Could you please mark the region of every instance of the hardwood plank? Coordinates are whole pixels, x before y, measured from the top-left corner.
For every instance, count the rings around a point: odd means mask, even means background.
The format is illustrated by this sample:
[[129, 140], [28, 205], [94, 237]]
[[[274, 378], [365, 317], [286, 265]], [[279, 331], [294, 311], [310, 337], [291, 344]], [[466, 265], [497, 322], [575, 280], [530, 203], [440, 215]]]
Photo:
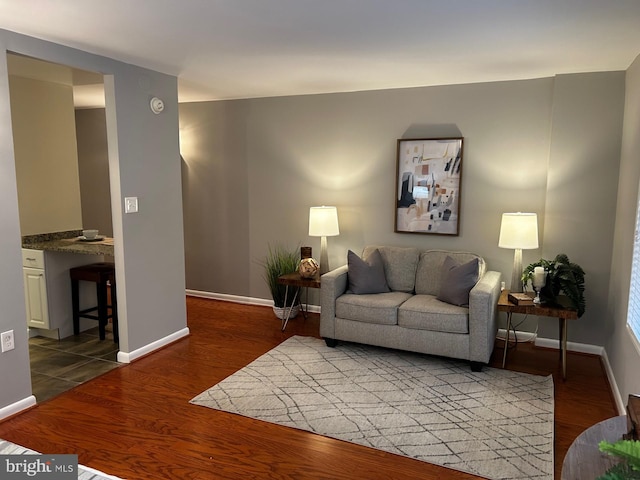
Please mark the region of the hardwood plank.
[[[269, 308], [187, 297], [188, 322], [191, 335], [153, 354], [103, 375], [32, 409], [0, 423], [0, 437], [44, 453], [77, 453], [81, 463], [130, 480], [163, 479], [226, 479], [249, 478], [300, 479], [475, 479], [479, 477], [353, 444], [189, 404], [191, 398], [238, 370], [292, 335], [318, 336], [319, 315], [311, 313], [306, 321], [300, 316], [290, 321], [285, 332], [280, 331], [281, 324]], [[563, 459], [570, 444], [584, 429], [606, 418], [617, 415], [614, 399], [599, 357], [572, 353], [568, 354], [568, 379], [562, 382], [558, 351], [521, 344], [509, 351], [507, 367], [513, 370], [542, 375], [553, 374], [555, 386], [555, 477], [559, 479]], [[502, 345], [499, 341], [490, 364], [499, 368], [502, 361]]]

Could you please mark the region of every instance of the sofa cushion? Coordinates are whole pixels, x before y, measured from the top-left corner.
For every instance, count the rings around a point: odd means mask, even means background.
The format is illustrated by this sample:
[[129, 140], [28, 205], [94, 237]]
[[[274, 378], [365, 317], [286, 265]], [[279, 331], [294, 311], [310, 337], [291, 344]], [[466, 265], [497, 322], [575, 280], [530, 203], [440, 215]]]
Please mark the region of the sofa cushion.
[[368, 294], [358, 295], [346, 293], [336, 299], [336, 317], [350, 320], [377, 324], [396, 325], [398, 320], [397, 317], [398, 307], [413, 295], [402, 292], [387, 292], [389, 293]]
[[445, 260], [449, 256], [455, 260], [457, 264], [463, 264], [477, 258], [478, 262], [479, 279], [483, 277], [485, 269], [485, 263], [482, 257], [472, 253], [441, 250], [429, 250], [422, 253], [417, 268], [415, 284], [415, 292], [418, 294], [426, 294], [435, 296], [439, 296], [441, 285], [441, 270]]
[[420, 256], [420, 251], [416, 248], [381, 246], [366, 246], [363, 252], [363, 258], [367, 258], [373, 250], [378, 249], [381, 255], [383, 261], [386, 280], [389, 287], [393, 291], [413, 293], [415, 288], [416, 270]]
[[435, 296], [429, 295], [415, 295], [400, 306], [398, 313], [398, 325], [402, 327], [408, 328], [443, 332], [469, 334], [468, 321], [468, 308], [464, 307], [456, 306], [438, 300]]
[[351, 293], [358, 294], [368, 294], [389, 292], [389, 288], [386, 281], [383, 262], [379, 251], [376, 249], [370, 253], [368, 257], [364, 260], [359, 257], [349, 249], [347, 257], [348, 263], [348, 288]]
[[478, 281], [478, 258], [474, 259], [459, 266], [449, 255], [442, 266], [440, 291], [437, 297], [438, 300], [454, 305], [461, 306], [468, 306], [469, 302], [469, 293]]

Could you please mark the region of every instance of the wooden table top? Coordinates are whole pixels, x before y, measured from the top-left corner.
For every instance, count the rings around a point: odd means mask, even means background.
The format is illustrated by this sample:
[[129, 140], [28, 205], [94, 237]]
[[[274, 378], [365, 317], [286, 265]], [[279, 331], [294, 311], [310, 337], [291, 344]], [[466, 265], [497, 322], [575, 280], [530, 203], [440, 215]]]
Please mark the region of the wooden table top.
[[278, 278], [278, 283], [285, 285], [300, 287], [313, 288], [321, 288], [320, 275], [318, 271], [313, 278], [309, 279], [304, 278], [297, 272], [288, 274], [282, 275]]
[[552, 317], [563, 319], [576, 319], [578, 318], [576, 310], [571, 308], [557, 305], [540, 304], [528, 305], [517, 305], [509, 302], [508, 298], [509, 290], [502, 290], [498, 303], [498, 311]]
[[562, 480], [581, 480], [595, 478], [605, 473], [607, 469], [620, 461], [620, 459], [601, 452], [598, 446], [599, 442], [603, 440], [614, 442], [622, 439], [623, 434], [627, 433], [627, 416], [618, 416], [603, 421], [587, 429], [574, 440], [566, 454], [563, 464], [561, 476]]

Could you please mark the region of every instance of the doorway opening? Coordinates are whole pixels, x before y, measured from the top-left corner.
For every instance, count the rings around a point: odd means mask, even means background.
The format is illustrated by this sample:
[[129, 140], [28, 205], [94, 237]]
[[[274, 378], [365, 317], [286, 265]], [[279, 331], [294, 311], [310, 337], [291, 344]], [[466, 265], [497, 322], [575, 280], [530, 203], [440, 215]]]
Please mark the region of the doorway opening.
[[[11, 99], [11, 107], [21, 232], [22, 238], [68, 232], [72, 235], [84, 229], [98, 229], [102, 236], [113, 238], [103, 75], [8, 52], [7, 59]], [[38, 403], [118, 366], [117, 359], [118, 347], [110, 335], [100, 342], [95, 323], [86, 322], [78, 335], [69, 335], [69, 328], [29, 328], [29, 346], [31, 369], [32, 389]], [[46, 294], [56, 294], [45, 289], [44, 306], [53, 316], [60, 315], [57, 322], [70, 322], [67, 308], [63, 315], [51, 310], [51, 303], [71, 305], [71, 296], [47, 303]], [[62, 272], [53, 279], [45, 278], [59, 285], [70, 278]], [[113, 257], [106, 256], [103, 261], [113, 261]]]

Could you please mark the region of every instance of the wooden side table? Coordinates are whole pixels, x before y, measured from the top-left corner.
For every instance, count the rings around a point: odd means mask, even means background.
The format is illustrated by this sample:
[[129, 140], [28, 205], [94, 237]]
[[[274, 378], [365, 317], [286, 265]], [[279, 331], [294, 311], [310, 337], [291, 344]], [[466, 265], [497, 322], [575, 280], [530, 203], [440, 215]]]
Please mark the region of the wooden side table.
[[[290, 318], [291, 312], [298, 298], [298, 294], [302, 288], [306, 288], [307, 301], [308, 299], [308, 288], [320, 288], [321, 284], [319, 271], [312, 279], [302, 278], [298, 272], [287, 274], [278, 277], [278, 283], [286, 286], [285, 295], [285, 303], [284, 301], [285, 311], [288, 307], [288, 310], [283, 321], [281, 331], [284, 331]], [[287, 307], [288, 303], [287, 299], [288, 295], [289, 286], [298, 287], [292, 300], [291, 305]], [[303, 314], [306, 319], [306, 313], [303, 308]]]
[[563, 380], [566, 380], [567, 320], [578, 319], [577, 310], [566, 307], [558, 306], [553, 306], [545, 304], [535, 305], [517, 305], [509, 302], [508, 297], [509, 290], [503, 290], [498, 302], [498, 311], [507, 313], [507, 334], [505, 340], [505, 347], [503, 355], [503, 369], [506, 363], [509, 332], [511, 328], [512, 313], [527, 314], [558, 318], [559, 322], [559, 334], [560, 354], [562, 365], [562, 372]]
[[620, 459], [599, 451], [598, 445], [600, 441], [616, 442], [621, 439], [628, 429], [626, 416], [618, 416], [603, 421], [587, 429], [578, 436], [571, 445], [564, 459], [561, 476], [561, 480], [580, 480], [594, 478], [604, 474], [608, 469], [620, 461]]

